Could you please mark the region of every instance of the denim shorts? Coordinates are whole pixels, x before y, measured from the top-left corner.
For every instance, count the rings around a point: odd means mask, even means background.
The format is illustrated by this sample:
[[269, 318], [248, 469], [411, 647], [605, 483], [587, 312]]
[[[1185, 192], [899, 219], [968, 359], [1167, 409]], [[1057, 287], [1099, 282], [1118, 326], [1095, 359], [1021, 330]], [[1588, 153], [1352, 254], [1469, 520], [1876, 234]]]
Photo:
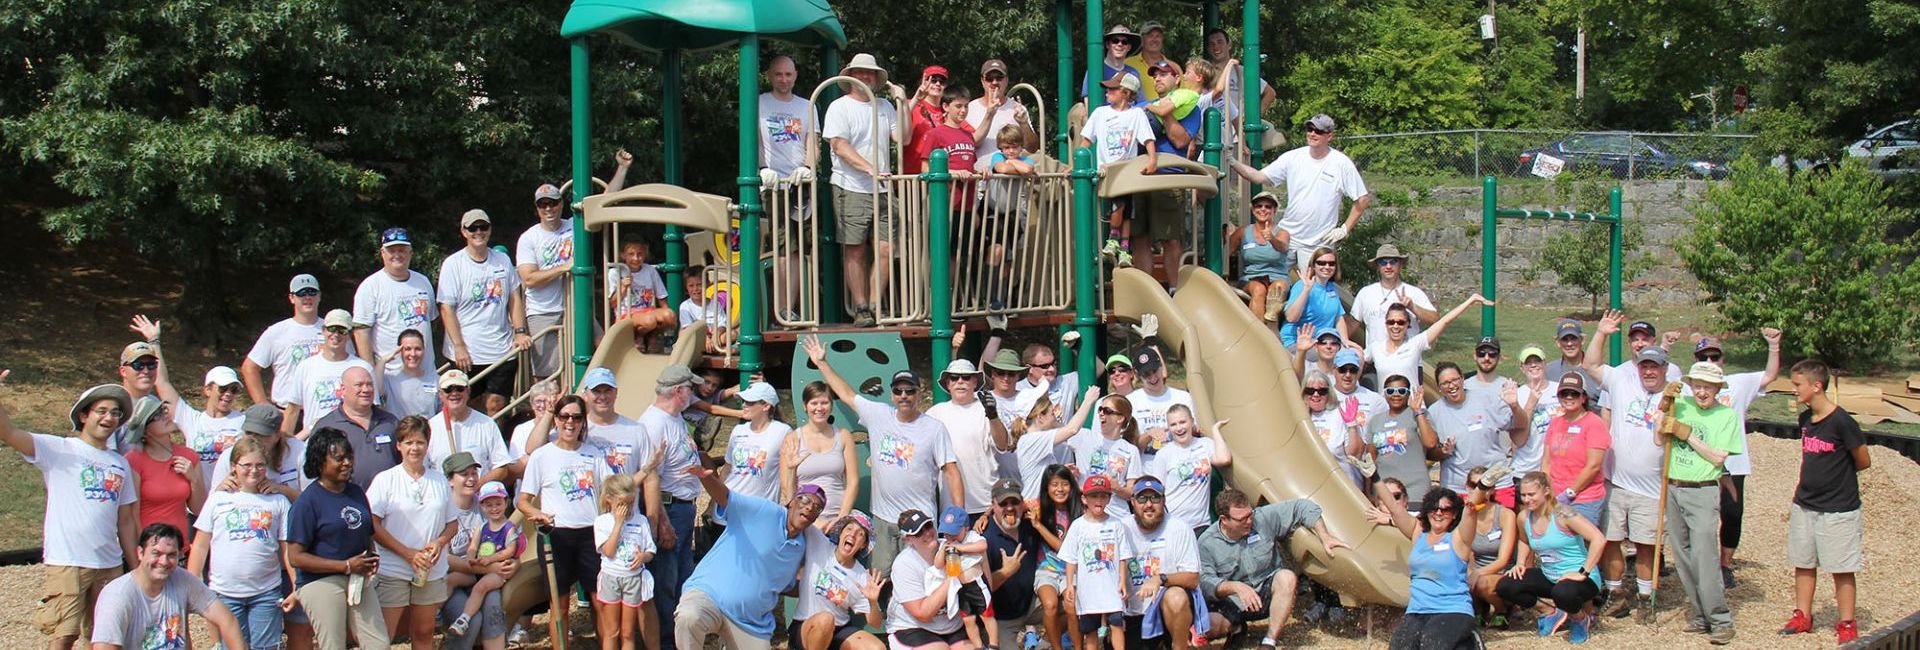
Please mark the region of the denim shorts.
[[273, 589], [251, 597], [237, 598], [216, 594], [219, 599], [233, 614], [240, 626], [241, 635], [252, 650], [274, 650], [280, 648], [284, 624], [283, 613], [279, 607], [279, 601], [284, 597], [279, 589]]

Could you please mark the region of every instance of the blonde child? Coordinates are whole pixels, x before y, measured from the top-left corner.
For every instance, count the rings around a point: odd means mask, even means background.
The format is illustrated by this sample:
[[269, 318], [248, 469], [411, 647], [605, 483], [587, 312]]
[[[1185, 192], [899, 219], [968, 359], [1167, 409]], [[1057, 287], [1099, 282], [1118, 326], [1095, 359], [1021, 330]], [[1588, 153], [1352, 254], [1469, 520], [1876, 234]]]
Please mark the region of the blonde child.
[[675, 331], [677, 319], [674, 310], [667, 308], [667, 288], [657, 268], [646, 262], [648, 247], [644, 241], [634, 240], [625, 242], [620, 249], [623, 265], [615, 267], [608, 288], [608, 303], [616, 318], [634, 320], [634, 349], [645, 352], [656, 344], [662, 334]]
[[687, 298], [678, 307], [678, 326], [684, 328], [697, 322], [705, 322], [707, 326], [704, 340], [706, 353], [717, 353], [724, 347], [730, 344], [733, 334], [730, 328], [730, 313], [717, 304], [709, 304], [706, 295], [705, 267], [695, 265], [686, 270], [683, 280]]
[[[466, 553], [468, 562], [480, 568], [518, 557], [523, 547], [524, 539], [518, 526], [509, 520], [508, 492], [500, 481], [488, 481], [478, 492], [480, 508], [487, 520], [472, 530]], [[474, 617], [479, 613], [488, 594], [504, 586], [505, 579], [496, 573], [489, 572], [473, 583], [463, 613], [448, 625], [448, 632], [453, 635], [465, 635]], [[457, 575], [471, 579], [472, 573], [449, 573], [450, 578]]]
[[633, 474], [619, 474], [608, 479], [601, 485], [600, 506], [602, 513], [594, 522], [594, 540], [602, 557], [595, 604], [602, 650], [634, 650], [637, 641], [648, 648], [656, 648], [658, 630], [653, 607], [654, 581], [645, 565], [654, 557], [656, 549], [648, 520], [636, 505], [637, 488]]

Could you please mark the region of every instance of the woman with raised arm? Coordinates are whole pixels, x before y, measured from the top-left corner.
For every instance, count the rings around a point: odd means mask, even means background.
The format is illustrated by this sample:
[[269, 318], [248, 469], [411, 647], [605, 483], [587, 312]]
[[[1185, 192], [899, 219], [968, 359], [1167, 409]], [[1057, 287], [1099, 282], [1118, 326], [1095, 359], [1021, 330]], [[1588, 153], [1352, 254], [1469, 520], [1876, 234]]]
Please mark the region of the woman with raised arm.
[[800, 485], [818, 485], [826, 495], [826, 505], [815, 526], [828, 526], [845, 513], [853, 512], [860, 488], [859, 467], [856, 446], [850, 431], [832, 422], [832, 390], [823, 382], [815, 381], [803, 386], [801, 396], [806, 422], [789, 437], [781, 456], [783, 464], [791, 465], [791, 471], [783, 473], [783, 479], [792, 481], [784, 487], [783, 494], [796, 494]]

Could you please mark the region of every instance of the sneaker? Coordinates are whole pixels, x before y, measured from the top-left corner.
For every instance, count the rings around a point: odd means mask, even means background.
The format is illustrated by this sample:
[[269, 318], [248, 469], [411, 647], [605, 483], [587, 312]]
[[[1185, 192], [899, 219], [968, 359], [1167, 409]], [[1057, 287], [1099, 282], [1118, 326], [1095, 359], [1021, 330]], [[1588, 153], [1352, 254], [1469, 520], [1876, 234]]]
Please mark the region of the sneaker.
[[1709, 632], [1709, 626], [1705, 619], [1690, 619], [1684, 630], [1685, 633], [1692, 634], [1705, 634]]
[[523, 626], [516, 623], [511, 629], [507, 637], [507, 644], [511, 646], [523, 646], [529, 643], [529, 631]]
[[1571, 620], [1569, 627], [1569, 642], [1573, 644], [1583, 644], [1588, 640], [1592, 618], [1593, 617], [1589, 616]]
[[1734, 588], [1736, 584], [1732, 567], [1720, 567], [1721, 575], [1724, 589], [1729, 590]]
[[1537, 628], [1537, 636], [1544, 637], [1550, 636], [1557, 632], [1560, 626], [1565, 623], [1568, 617], [1564, 611], [1556, 609], [1550, 614], [1539, 617], [1536, 622]]
[[1326, 605], [1322, 602], [1315, 600], [1302, 614], [1303, 619], [1309, 622], [1316, 623], [1320, 622], [1326, 615]]
[[1116, 260], [1116, 266], [1120, 268], [1131, 268], [1133, 265], [1132, 255], [1128, 252], [1123, 250], [1117, 253]]
[[862, 306], [856, 310], [856, 315], [853, 325], [857, 328], [869, 328], [877, 325], [877, 320], [871, 306]]
[[1607, 595], [1606, 602], [1600, 613], [1601, 615], [1611, 618], [1624, 618], [1631, 615], [1634, 603], [1636, 599], [1633, 593], [1623, 587], [1614, 589]]
[[448, 626], [447, 631], [448, 635], [455, 636], [460, 636], [465, 634], [471, 622], [471, 615], [463, 613], [451, 622]]
[[1735, 636], [1734, 628], [1730, 625], [1711, 630], [1709, 634], [1709, 642], [1714, 645], [1729, 645]]
[[1650, 595], [1637, 596], [1634, 599], [1636, 603], [1635, 622], [1641, 625], [1654, 625], [1655, 619], [1654, 596]]
[[1122, 251], [1119, 241], [1113, 238], [1108, 238], [1101, 250], [1101, 254], [1105, 256], [1114, 257], [1118, 256]]
[[1781, 635], [1788, 635], [1806, 633], [1810, 633], [1812, 629], [1810, 619], [1802, 610], [1795, 609], [1789, 621], [1777, 632]]
[[1858, 639], [1857, 622], [1852, 620], [1836, 622], [1835, 628], [1837, 636], [1837, 643], [1843, 645], [1854, 641]]

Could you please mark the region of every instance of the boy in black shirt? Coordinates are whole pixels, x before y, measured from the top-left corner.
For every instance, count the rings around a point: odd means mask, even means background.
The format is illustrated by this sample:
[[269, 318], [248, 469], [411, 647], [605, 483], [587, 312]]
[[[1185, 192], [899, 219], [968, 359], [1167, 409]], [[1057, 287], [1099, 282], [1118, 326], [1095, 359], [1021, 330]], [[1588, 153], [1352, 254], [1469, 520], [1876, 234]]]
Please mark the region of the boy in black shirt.
[[1839, 619], [1835, 625], [1838, 643], [1845, 644], [1858, 638], [1855, 616], [1856, 585], [1855, 575], [1861, 568], [1862, 529], [1858, 473], [1871, 465], [1864, 437], [1856, 421], [1824, 394], [1831, 376], [1827, 365], [1811, 358], [1797, 363], [1790, 372], [1796, 400], [1808, 408], [1799, 415], [1803, 455], [1801, 472], [1790, 513], [1787, 551], [1795, 572], [1795, 606], [1791, 619], [1779, 632], [1784, 635], [1810, 632], [1813, 626], [1807, 612], [1812, 610], [1818, 570], [1823, 568], [1833, 574]]

